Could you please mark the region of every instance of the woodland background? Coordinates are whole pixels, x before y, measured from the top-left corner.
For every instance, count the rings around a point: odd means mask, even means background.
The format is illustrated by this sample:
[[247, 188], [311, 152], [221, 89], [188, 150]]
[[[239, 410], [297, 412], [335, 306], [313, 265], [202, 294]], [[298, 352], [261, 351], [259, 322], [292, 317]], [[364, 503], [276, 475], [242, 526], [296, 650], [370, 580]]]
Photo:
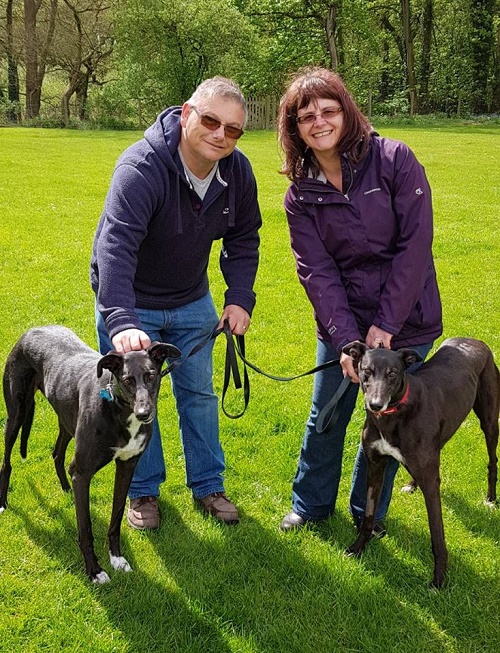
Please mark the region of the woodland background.
[[467, 118], [500, 113], [500, 0], [231, 0], [0, 0], [0, 125], [14, 124], [98, 128], [144, 128], [164, 106], [183, 103], [201, 80], [219, 73], [236, 79], [248, 97], [278, 98], [291, 73], [306, 64], [330, 66], [342, 75], [359, 104], [368, 115], [454, 117]]

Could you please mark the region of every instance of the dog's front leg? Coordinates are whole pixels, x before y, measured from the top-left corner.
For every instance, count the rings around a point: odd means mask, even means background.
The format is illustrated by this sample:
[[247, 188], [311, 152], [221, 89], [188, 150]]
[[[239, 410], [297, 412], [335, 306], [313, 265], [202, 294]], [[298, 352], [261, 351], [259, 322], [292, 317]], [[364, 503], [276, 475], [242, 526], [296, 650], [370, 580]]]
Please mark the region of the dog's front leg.
[[70, 466], [77, 521], [79, 545], [85, 562], [86, 572], [92, 582], [98, 584], [102, 584], [110, 581], [108, 574], [100, 567], [94, 551], [89, 502], [89, 492], [91, 476], [79, 472], [73, 460]]
[[382, 456], [370, 451], [367, 456], [367, 450], [365, 447], [365, 455], [367, 462], [367, 468], [368, 472], [367, 481], [367, 493], [364, 518], [356, 540], [346, 551], [346, 555], [360, 557], [371, 537], [375, 521], [375, 513], [381, 492], [386, 464], [386, 457]]
[[120, 540], [121, 525], [126, 502], [127, 495], [137, 462], [138, 457], [125, 460], [116, 459], [114, 493], [111, 519], [108, 533], [110, 557], [110, 563], [114, 569], [119, 569], [128, 572], [133, 570], [127, 560], [121, 555]]
[[445, 540], [440, 493], [440, 487], [439, 464], [431, 469], [427, 468], [424, 477], [418, 481], [423, 493], [426, 505], [431, 538], [431, 542], [434, 559], [434, 573], [430, 588], [435, 588], [440, 589], [444, 583], [447, 565], [448, 555]]

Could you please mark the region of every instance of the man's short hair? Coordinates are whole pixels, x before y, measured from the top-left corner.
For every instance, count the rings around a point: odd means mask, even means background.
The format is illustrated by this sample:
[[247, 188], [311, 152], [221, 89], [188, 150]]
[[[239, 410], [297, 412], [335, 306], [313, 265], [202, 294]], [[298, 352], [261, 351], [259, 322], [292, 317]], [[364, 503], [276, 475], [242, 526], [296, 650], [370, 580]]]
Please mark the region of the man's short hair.
[[247, 119], [247, 108], [244, 96], [240, 88], [233, 80], [221, 76], [217, 76], [205, 80], [201, 82], [192, 95], [187, 101], [188, 104], [196, 106], [200, 101], [215, 98], [219, 98], [233, 101], [239, 104], [244, 111], [245, 115], [245, 123]]

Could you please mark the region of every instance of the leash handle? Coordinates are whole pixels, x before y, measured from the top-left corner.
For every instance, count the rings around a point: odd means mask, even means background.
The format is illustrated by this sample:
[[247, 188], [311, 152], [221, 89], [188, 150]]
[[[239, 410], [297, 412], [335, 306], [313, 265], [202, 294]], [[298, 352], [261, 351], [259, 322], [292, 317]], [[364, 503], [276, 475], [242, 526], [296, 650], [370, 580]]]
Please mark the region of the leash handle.
[[330, 426], [333, 426], [339, 418], [341, 405], [341, 400], [351, 385], [351, 377], [345, 376], [342, 382], [333, 396], [329, 401], [322, 409], [319, 414], [316, 423], [316, 431], [321, 434]]
[[234, 384], [236, 389], [241, 389], [242, 385], [238, 365], [236, 353], [240, 351], [245, 352], [245, 345], [244, 336], [235, 336], [238, 345], [235, 344], [228, 320], [226, 318], [222, 330], [226, 338], [226, 346], [225, 369], [222, 395], [221, 406], [224, 413], [229, 419], [236, 419], [242, 416], [247, 409], [250, 397], [250, 384], [246, 364], [243, 360], [243, 388], [244, 406], [241, 412], [234, 414], [229, 413], [225, 407], [225, 400], [231, 377], [233, 377]]
[[[223, 387], [221, 406], [224, 413], [228, 418], [233, 419], [241, 417], [246, 410], [249, 402], [250, 394], [250, 383], [246, 367], [244, 367], [243, 376], [244, 408], [240, 413], [234, 415], [228, 412], [225, 407], [225, 398], [232, 377], [236, 389], [241, 389], [242, 385], [241, 378], [237, 362], [236, 349], [231, 331], [229, 326], [229, 322], [226, 318], [222, 327], [215, 327], [209, 336], [195, 345], [185, 356], [175, 360], [170, 364], [161, 372], [161, 376], [164, 377], [180, 366], [185, 360], [198, 352], [212, 340], [216, 338], [224, 332], [226, 339], [226, 348], [225, 367]], [[244, 353], [245, 349], [244, 336], [236, 336], [238, 343], [238, 349]]]

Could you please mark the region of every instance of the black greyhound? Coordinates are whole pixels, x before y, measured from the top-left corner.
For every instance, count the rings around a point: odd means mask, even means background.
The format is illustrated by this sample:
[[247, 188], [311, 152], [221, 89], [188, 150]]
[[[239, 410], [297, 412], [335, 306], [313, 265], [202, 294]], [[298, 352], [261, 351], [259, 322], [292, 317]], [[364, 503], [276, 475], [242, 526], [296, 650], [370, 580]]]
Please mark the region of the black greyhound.
[[173, 344], [153, 343], [147, 350], [133, 351], [123, 355], [113, 350], [103, 357], [84, 343], [70, 330], [59, 325], [29, 329], [18, 341], [7, 358], [3, 380], [4, 395], [7, 411], [4, 458], [0, 474], [0, 513], [6, 508], [11, 469], [11, 452], [21, 429], [21, 457], [26, 458], [28, 439], [34, 416], [36, 390], [41, 390], [59, 417], [59, 433], [53, 452], [55, 468], [63, 490], [68, 492], [70, 488], [64, 467], [66, 450], [70, 439], [75, 436], [75, 453], [69, 468], [75, 500], [79, 544], [85, 563], [86, 573], [93, 582], [100, 584], [111, 580], [100, 566], [94, 551], [89, 502], [90, 481], [97, 471], [114, 459], [116, 467], [112, 513], [108, 532], [111, 567], [130, 572], [130, 565], [120, 552], [120, 530], [127, 494], [136, 464], [151, 438], [163, 362], [168, 358], [179, 358], [180, 352]]
[[367, 499], [364, 519], [357, 540], [346, 550], [349, 555], [360, 556], [369, 541], [373, 529], [375, 512], [382, 484], [387, 454], [401, 462], [421, 489], [426, 503], [434, 561], [434, 574], [431, 586], [440, 589], [445, 579], [447, 559], [440, 494], [440, 450], [456, 431], [472, 409], [478, 417], [485, 436], [489, 460], [487, 502], [494, 505], [496, 501], [497, 463], [496, 453], [499, 435], [500, 374], [489, 348], [482, 341], [466, 338], [452, 338], [444, 341], [436, 353], [413, 374], [405, 373], [408, 367], [421, 359], [418, 353], [410, 349], [394, 351], [383, 349], [370, 349], [363, 343], [356, 341], [345, 346], [342, 351], [353, 358], [365, 398], [366, 418], [362, 436], [362, 443], [368, 465]]

